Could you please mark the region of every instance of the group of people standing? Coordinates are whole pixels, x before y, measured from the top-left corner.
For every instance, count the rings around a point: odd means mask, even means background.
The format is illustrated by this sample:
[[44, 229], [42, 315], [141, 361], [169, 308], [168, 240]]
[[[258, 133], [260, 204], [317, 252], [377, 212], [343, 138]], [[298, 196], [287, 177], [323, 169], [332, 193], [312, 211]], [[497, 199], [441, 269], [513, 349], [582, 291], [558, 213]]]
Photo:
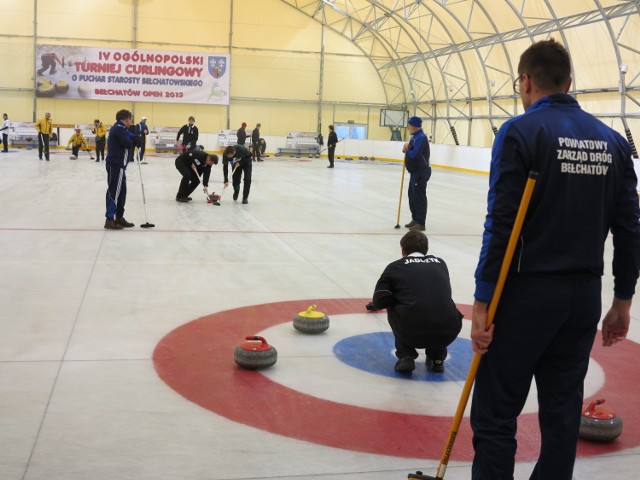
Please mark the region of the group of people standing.
[[[262, 148], [264, 140], [260, 136], [261, 123], [257, 123], [255, 128], [252, 131], [250, 136], [251, 144], [251, 156], [253, 162], [262, 162], [263, 150]], [[245, 146], [248, 136], [246, 131], [247, 123], [242, 121], [241, 127], [237, 131], [237, 145]]]
[[[44, 116], [35, 123], [34, 127], [38, 134], [38, 151], [39, 159], [49, 161], [50, 159], [50, 143], [53, 133], [53, 125], [50, 112], [46, 112]], [[91, 128], [91, 132], [95, 137], [96, 162], [105, 161], [105, 149], [107, 145], [107, 128], [99, 119], [95, 119]], [[149, 133], [146, 123], [147, 118], [143, 116], [138, 124], [134, 124], [130, 125], [129, 129], [134, 136], [134, 144], [137, 149], [138, 159], [143, 163], [147, 163], [143, 160], [145, 151], [146, 137]], [[77, 157], [81, 149], [89, 151], [89, 145], [80, 128], [76, 127], [66, 146], [72, 148], [72, 158]], [[5, 113], [5, 125], [9, 125], [8, 118]], [[5, 152], [8, 145], [5, 139]]]

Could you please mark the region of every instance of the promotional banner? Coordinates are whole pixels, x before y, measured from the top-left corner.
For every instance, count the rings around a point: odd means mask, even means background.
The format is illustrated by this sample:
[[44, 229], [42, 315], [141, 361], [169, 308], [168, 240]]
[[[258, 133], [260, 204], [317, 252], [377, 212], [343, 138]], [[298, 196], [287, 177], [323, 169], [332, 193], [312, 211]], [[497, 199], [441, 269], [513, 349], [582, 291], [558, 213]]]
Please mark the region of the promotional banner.
[[36, 96], [43, 97], [107, 100], [126, 100], [144, 102], [167, 102], [229, 105], [229, 79], [230, 73], [229, 54], [195, 52], [86, 47], [42, 44], [37, 46], [36, 61]]

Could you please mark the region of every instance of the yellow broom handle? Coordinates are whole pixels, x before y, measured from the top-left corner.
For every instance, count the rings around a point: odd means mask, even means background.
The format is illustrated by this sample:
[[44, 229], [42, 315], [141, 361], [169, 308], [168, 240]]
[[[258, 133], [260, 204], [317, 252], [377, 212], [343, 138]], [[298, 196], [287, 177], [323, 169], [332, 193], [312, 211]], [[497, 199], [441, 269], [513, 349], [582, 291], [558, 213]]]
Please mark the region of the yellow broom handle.
[[[538, 172], [530, 171], [527, 180], [502, 262], [494, 293], [488, 307], [487, 320], [487, 328], [492, 324], [504, 286], [508, 272], [531, 198], [538, 175]], [[462, 419], [482, 356], [478, 353], [474, 353], [456, 412], [452, 424], [447, 442], [437, 471], [436, 478], [443, 479]]]

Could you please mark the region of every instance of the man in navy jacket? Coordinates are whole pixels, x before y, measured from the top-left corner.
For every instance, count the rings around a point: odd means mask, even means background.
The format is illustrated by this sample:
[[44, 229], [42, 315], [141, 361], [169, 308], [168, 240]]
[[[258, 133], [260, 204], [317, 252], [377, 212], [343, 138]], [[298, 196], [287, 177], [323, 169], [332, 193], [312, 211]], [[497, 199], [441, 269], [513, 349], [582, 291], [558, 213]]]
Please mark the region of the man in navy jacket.
[[[612, 269], [615, 279], [613, 304], [603, 320], [603, 345], [609, 346], [625, 337], [630, 324], [630, 308], [640, 265], [640, 237], [637, 180], [631, 156], [631, 147], [620, 135], [581, 109], [575, 99], [567, 94], [571, 84], [571, 60], [565, 48], [553, 39], [532, 44], [521, 56], [514, 88], [519, 94], [526, 113], [506, 121], [497, 134], [492, 151], [487, 212], [481, 252], [475, 275], [476, 285], [471, 334], [473, 350], [483, 356], [477, 374], [471, 411], [475, 455], [472, 470], [472, 479], [513, 479], [517, 421], [535, 377], [537, 387], [541, 438], [540, 454], [530, 479], [572, 480], [583, 399], [583, 384], [601, 312], [601, 278], [604, 269], [603, 252], [608, 233], [612, 232], [614, 251]], [[487, 329], [487, 306], [493, 295], [502, 260], [529, 171], [539, 173], [493, 325]]]
[[126, 166], [132, 158], [134, 134], [129, 131], [132, 121], [132, 113], [124, 108], [116, 113], [116, 123], [110, 128], [108, 139], [108, 152], [105, 163], [107, 174], [108, 188], [106, 194], [106, 214], [105, 229], [117, 230], [135, 226], [124, 218], [124, 214], [127, 188], [126, 183]]
[[410, 175], [408, 191], [408, 195], [409, 205], [412, 216], [412, 221], [405, 225], [408, 228], [421, 231], [425, 230], [427, 210], [427, 200], [426, 193], [427, 183], [431, 175], [430, 156], [430, 152], [428, 140], [422, 129], [422, 118], [415, 116], [409, 119], [407, 127], [412, 137], [409, 143], [403, 145], [403, 151], [405, 154], [405, 166]]

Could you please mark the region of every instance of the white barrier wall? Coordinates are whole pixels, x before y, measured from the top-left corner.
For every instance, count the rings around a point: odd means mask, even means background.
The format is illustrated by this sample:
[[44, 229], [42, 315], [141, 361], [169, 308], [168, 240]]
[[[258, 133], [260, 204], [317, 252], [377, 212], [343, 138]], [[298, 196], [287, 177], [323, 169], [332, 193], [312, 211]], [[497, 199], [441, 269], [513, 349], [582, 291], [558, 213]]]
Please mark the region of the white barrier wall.
[[[490, 168], [491, 148], [481, 147], [458, 146], [445, 144], [430, 144], [431, 154], [431, 162], [434, 167], [438, 167], [463, 170], [484, 174], [488, 174]], [[362, 156], [372, 157], [380, 161], [393, 161], [402, 162], [404, 157], [402, 151], [403, 142], [397, 141], [363, 140], [344, 139], [336, 146], [336, 157], [357, 159]], [[201, 133], [198, 143], [205, 146], [206, 151], [219, 152], [218, 133]], [[267, 144], [266, 153], [273, 157], [278, 148], [284, 148], [286, 144], [286, 137], [263, 136]], [[74, 130], [61, 128], [60, 133], [60, 144], [65, 145]], [[640, 179], [640, 160], [634, 159], [636, 174]], [[147, 148], [153, 148], [152, 144], [147, 140]], [[326, 149], [321, 155], [326, 158]]]

